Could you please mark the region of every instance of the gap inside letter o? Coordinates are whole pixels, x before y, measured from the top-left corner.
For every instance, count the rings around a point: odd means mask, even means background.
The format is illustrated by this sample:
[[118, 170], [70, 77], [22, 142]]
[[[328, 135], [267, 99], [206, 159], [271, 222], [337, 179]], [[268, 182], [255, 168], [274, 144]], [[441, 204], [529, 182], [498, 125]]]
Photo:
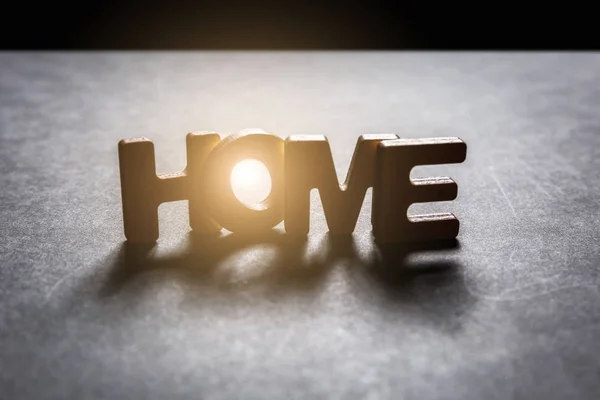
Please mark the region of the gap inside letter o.
[[[284, 192], [284, 140], [276, 135], [259, 130], [244, 130], [236, 134], [229, 135], [215, 146], [206, 160], [203, 170], [204, 176], [200, 184], [207, 186], [207, 204], [210, 215], [216, 222], [229, 231], [239, 233], [273, 228], [283, 220], [284, 212], [283, 196]], [[267, 198], [252, 207], [245, 206], [236, 196], [231, 186], [230, 179], [233, 168], [241, 161], [246, 159], [255, 159], [263, 163], [269, 171], [271, 178], [271, 191]]]

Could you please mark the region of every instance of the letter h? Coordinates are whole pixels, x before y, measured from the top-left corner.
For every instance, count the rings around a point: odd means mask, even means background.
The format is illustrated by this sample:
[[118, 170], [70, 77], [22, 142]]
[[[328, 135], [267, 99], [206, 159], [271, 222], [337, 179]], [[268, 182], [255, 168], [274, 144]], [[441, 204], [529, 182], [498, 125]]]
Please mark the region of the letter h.
[[124, 229], [127, 240], [134, 243], [155, 242], [159, 238], [158, 215], [158, 207], [161, 203], [182, 200], [189, 200], [190, 225], [192, 229], [205, 233], [218, 232], [220, 228], [206, 213], [204, 205], [204, 194], [200, 180], [200, 175], [204, 161], [212, 149], [220, 140], [219, 134], [212, 132], [202, 132], [198, 133], [189, 133], [186, 138], [187, 167], [179, 173], [164, 174], [156, 175], [154, 143], [146, 138], [121, 140], [118, 145]]

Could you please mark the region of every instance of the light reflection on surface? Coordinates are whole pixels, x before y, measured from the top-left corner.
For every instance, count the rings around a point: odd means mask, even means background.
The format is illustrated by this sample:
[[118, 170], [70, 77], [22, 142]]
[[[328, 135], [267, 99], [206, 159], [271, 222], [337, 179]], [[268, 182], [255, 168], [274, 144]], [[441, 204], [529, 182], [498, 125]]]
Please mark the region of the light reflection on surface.
[[231, 186], [234, 193], [239, 200], [245, 205], [250, 207], [263, 201], [267, 198], [271, 191], [271, 179], [269, 171], [262, 162], [252, 159], [248, 159], [240, 162], [233, 168], [231, 175]]

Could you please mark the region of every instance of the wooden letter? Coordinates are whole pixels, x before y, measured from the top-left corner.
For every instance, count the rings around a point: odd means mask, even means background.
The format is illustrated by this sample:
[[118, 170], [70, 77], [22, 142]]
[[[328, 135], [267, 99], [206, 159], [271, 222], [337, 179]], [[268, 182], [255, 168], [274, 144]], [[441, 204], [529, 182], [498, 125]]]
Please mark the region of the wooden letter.
[[191, 229], [200, 234], [216, 234], [221, 230], [221, 226], [214, 221], [210, 216], [208, 212], [206, 194], [206, 183], [202, 179], [202, 173], [206, 159], [215, 146], [221, 141], [220, 136], [214, 132], [200, 132], [196, 133], [189, 133], [186, 137], [186, 144], [187, 162], [186, 173], [188, 177], [189, 191], [189, 220]]
[[154, 144], [147, 138], [135, 139], [121, 140], [118, 145], [124, 229], [127, 240], [134, 243], [153, 242], [157, 240], [159, 235], [158, 226], [158, 216], [157, 209], [160, 204], [164, 202], [183, 200], [188, 198], [188, 179], [184, 172], [156, 176]]
[[145, 138], [122, 140], [118, 144], [125, 237], [132, 243], [144, 243], [156, 241], [159, 237], [158, 218], [157, 208], [161, 203], [189, 199], [190, 227], [200, 233], [212, 233], [217, 232], [222, 228], [210, 218], [207, 212], [205, 197], [205, 189], [200, 180], [201, 172], [205, 160], [212, 149], [220, 140], [219, 135], [213, 132], [201, 132], [199, 133], [189, 133], [186, 138], [187, 166], [184, 171], [172, 174], [162, 174], [157, 176], [155, 168], [155, 155], [153, 142]]
[[[216, 223], [233, 232], [248, 233], [272, 228], [283, 220], [283, 178], [284, 156], [284, 140], [278, 136], [259, 130], [245, 130], [235, 134], [228, 136], [216, 145], [206, 160], [202, 175], [202, 184], [206, 186], [207, 204], [209, 213]], [[256, 159], [264, 163], [271, 175], [271, 193], [264, 201], [252, 207], [248, 207], [239, 201], [235, 195], [231, 186], [230, 179], [231, 173], [236, 164], [245, 159]]]
[[329, 230], [334, 234], [351, 234], [355, 227], [367, 189], [373, 185], [376, 153], [378, 144], [384, 141], [399, 138], [394, 134], [371, 134], [359, 136], [344, 185], [340, 186], [337, 176], [328, 140], [325, 136], [318, 135], [300, 136], [290, 136], [285, 143], [285, 229], [287, 233], [305, 235], [309, 233], [310, 189], [318, 188]]
[[413, 242], [433, 240], [453, 239], [458, 235], [459, 222], [453, 214], [447, 213], [407, 216], [408, 207], [413, 203], [455, 200], [457, 193], [457, 184], [449, 177], [439, 177], [410, 180], [410, 172], [415, 166], [464, 162], [466, 155], [466, 144], [457, 137], [445, 138], [413, 139], [401, 139], [386, 141], [379, 144], [377, 153], [376, 179], [373, 191], [373, 212], [372, 216], [373, 230], [376, 240], [382, 243], [389, 242]]

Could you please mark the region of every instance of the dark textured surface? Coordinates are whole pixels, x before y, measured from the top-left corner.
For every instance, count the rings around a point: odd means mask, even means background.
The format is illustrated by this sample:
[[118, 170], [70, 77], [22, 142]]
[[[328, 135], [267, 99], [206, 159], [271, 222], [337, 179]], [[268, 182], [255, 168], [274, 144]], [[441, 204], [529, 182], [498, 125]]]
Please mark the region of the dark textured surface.
[[[600, 397], [600, 303], [598, 284], [600, 125], [600, 57], [594, 54], [212, 53], [0, 54], [0, 398], [62, 398], [284, 398], [547, 399]], [[186, 202], [160, 206], [161, 240], [152, 250], [125, 248], [123, 241], [117, 151], [118, 139], [144, 135], [156, 142], [158, 172], [177, 171], [185, 165], [185, 133], [208, 128], [224, 134], [257, 126], [281, 135], [326, 134], [330, 139], [340, 178], [344, 177], [359, 134], [391, 132], [407, 137], [460, 136], [469, 146], [465, 164], [421, 168], [416, 175], [450, 174], [460, 184], [457, 201], [412, 208], [455, 212], [462, 224], [456, 247], [408, 254], [402, 249], [383, 254], [372, 243], [369, 223], [370, 203], [366, 201], [351, 244], [328, 237], [320, 205], [314, 208], [308, 243], [292, 243], [276, 234], [266, 238], [227, 237], [206, 241], [188, 236]]]

